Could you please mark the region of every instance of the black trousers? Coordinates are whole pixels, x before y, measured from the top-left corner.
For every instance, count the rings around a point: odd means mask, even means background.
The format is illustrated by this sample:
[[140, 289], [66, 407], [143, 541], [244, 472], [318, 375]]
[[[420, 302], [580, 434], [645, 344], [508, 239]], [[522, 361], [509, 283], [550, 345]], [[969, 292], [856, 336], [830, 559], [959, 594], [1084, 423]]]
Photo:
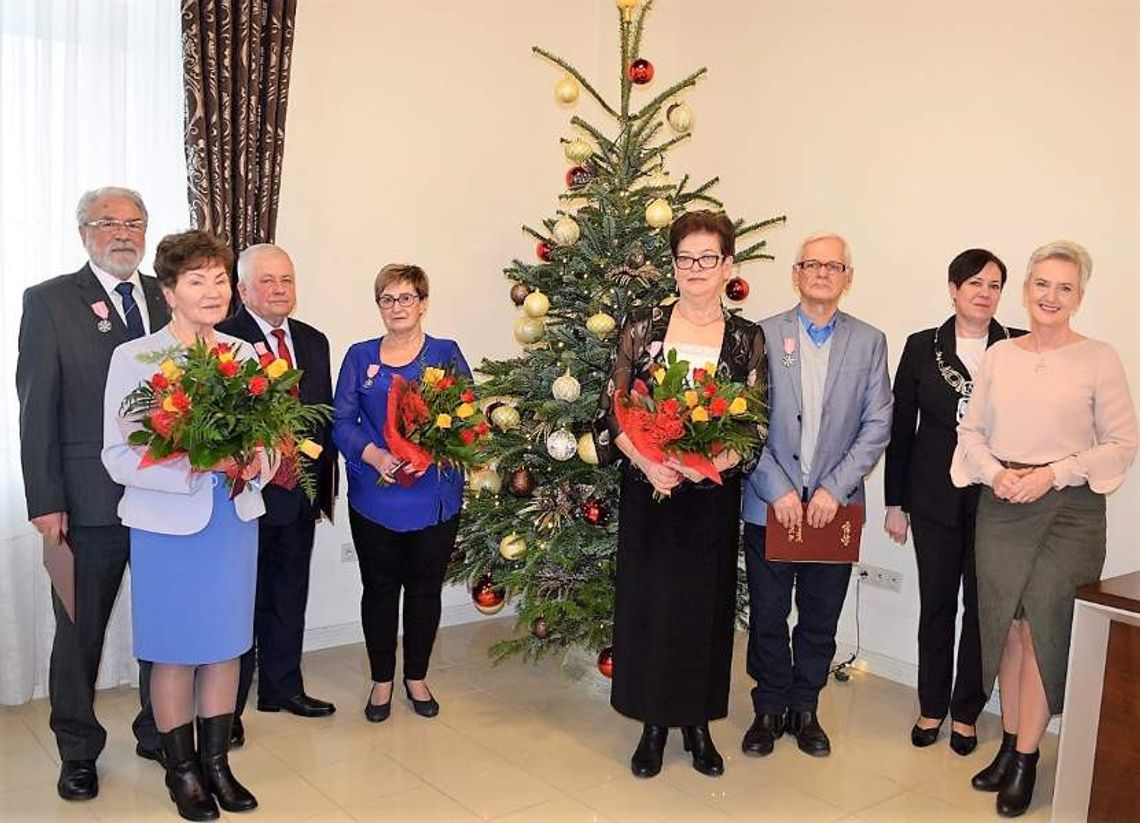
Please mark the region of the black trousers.
[[458, 532], [459, 516], [423, 529], [407, 532], [393, 531], [369, 520], [350, 507], [350, 526], [360, 568], [363, 587], [361, 603], [362, 622], [373, 682], [388, 682], [394, 678], [400, 596], [403, 591], [403, 677], [407, 680], [425, 679], [441, 615], [441, 589]]
[[[744, 523], [745, 558], [750, 597], [750, 628], [747, 652], [747, 671], [757, 684], [751, 693], [756, 713], [781, 713], [786, 709], [800, 711], [817, 709], [819, 693], [826, 684], [831, 663], [835, 653], [835, 632], [846, 594], [851, 572], [851, 564], [769, 562], [764, 557], [765, 527]], [[787, 620], [791, 608], [793, 589], [798, 616], [789, 647]]]
[[302, 694], [304, 690], [301, 663], [310, 576], [310, 566], [316, 522], [306, 511], [291, 523], [280, 525], [259, 523], [259, 545], [253, 645], [241, 658], [236, 714], [240, 716], [247, 702], [255, 667], [258, 674], [258, 694], [260, 699], [283, 700]]
[[[119, 525], [89, 527], [72, 526], [67, 534], [75, 556], [75, 622], [70, 619], [53, 589], [52, 595], [56, 624], [49, 671], [50, 725], [62, 760], [96, 759], [106, 744], [106, 732], [97, 719], [94, 708], [95, 688], [107, 625], [129, 560], [129, 529]], [[149, 664], [140, 663], [139, 685], [141, 709], [133, 724], [134, 735], [145, 748], [159, 749], [159, 740], [149, 702]]]
[[[920, 593], [918, 686], [921, 715], [931, 718], [943, 718], [949, 710], [953, 721], [973, 725], [987, 701], [982, 685], [981, 658], [974, 546], [976, 504], [964, 507], [958, 526], [948, 526], [917, 516], [911, 516]], [[962, 628], [958, 642], [956, 676], [954, 670], [956, 620], [959, 601], [959, 587], [962, 595]]]

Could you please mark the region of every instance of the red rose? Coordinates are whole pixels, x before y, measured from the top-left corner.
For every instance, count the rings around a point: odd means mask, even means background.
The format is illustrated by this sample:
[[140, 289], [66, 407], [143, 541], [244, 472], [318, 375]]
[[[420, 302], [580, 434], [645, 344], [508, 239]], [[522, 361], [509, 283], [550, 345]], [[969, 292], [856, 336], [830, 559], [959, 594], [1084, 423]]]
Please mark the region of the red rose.
[[452, 375], [447, 375], [440, 379], [436, 384], [436, 389], [439, 391], [443, 391], [453, 386], [457, 382], [455, 377]]
[[707, 376], [707, 372], [704, 368], [699, 368], [694, 370], [693, 374], [693, 378], [696, 383], [699, 384], [704, 382]]
[[269, 352], [265, 353], [260, 355], [258, 360], [259, 366], [263, 368], [274, 362], [277, 356]]
[[225, 361], [220, 361], [217, 366], [219, 373], [228, 378], [234, 377], [237, 373], [239, 369], [237, 362], [234, 360], [229, 360]]
[[647, 398], [650, 394], [649, 389], [645, 382], [639, 378], [634, 380], [632, 388], [633, 393]]
[[459, 434], [460, 439], [463, 444], [468, 446], [475, 442], [476, 436], [476, 432], [471, 428], [465, 428], [460, 431]]
[[262, 394], [267, 390], [269, 383], [268, 379], [261, 375], [255, 375], [249, 379], [247, 390], [251, 396], [258, 396]]
[[679, 413], [679, 404], [676, 398], [671, 397], [662, 401], [659, 406], [659, 410], [663, 414], [671, 416], [677, 416]]
[[160, 409], [155, 409], [149, 413], [148, 418], [151, 427], [155, 433], [164, 438], [169, 438], [172, 433], [172, 424], [175, 417], [171, 414]]
[[728, 411], [728, 401], [723, 397], [714, 397], [709, 404], [709, 413], [714, 417], [721, 417]]
[[490, 430], [489, 425], [484, 421], [480, 421], [482, 422], [477, 423], [474, 428], [477, 435], [484, 436], [488, 434]]
[[168, 398], [177, 411], [182, 412], [189, 410], [191, 406], [191, 399], [185, 392], [180, 389], [177, 390]]
[[476, 397], [475, 393], [472, 389], [468, 389], [461, 393], [461, 398], [462, 402], [466, 403], [470, 403], [474, 402]]
[[702, 390], [705, 397], [710, 398], [714, 396], [717, 392], [719, 387], [713, 382], [711, 382], [705, 385], [704, 385]]
[[209, 354], [215, 357], [223, 353], [227, 353], [231, 351], [231, 346], [227, 343], [219, 342], [209, 350]]
[[149, 382], [152, 389], [156, 391], [164, 391], [170, 387], [170, 381], [160, 372], [153, 375]]

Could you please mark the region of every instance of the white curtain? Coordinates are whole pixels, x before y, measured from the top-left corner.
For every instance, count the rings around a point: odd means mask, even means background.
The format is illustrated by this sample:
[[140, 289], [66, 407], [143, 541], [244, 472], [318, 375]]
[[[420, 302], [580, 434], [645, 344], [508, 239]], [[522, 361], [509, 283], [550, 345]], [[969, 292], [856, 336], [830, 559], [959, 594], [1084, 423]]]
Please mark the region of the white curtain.
[[[140, 191], [151, 215], [147, 241], [152, 248], [164, 234], [189, 227], [183, 142], [183, 102], [179, 5], [175, 0], [0, 0], [0, 382], [0, 692], [0, 704], [17, 704], [45, 694], [53, 624], [48, 581], [41, 565], [40, 542], [27, 522], [20, 467], [14, 372], [22, 296], [25, 287], [53, 276], [77, 270], [87, 260], [76, 229], [75, 207], [82, 192], [104, 185], [121, 185]], [[136, 669], [130, 645], [129, 599], [121, 594], [107, 637], [99, 680], [100, 688], [134, 680]]]

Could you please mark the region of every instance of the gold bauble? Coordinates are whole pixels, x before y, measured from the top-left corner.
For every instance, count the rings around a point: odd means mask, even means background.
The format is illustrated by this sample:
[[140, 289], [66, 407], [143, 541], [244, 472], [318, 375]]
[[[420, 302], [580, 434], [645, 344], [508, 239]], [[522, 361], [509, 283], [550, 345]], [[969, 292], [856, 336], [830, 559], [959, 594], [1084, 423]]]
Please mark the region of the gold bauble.
[[479, 493], [486, 491], [496, 495], [500, 491], [502, 483], [502, 478], [497, 472], [491, 469], [480, 469], [471, 472], [468, 476], [468, 483], [470, 487], [474, 492]]
[[631, 19], [632, 13], [641, 0], [615, 0], [617, 8], [621, 11], [623, 20], [628, 23]]
[[590, 144], [580, 138], [576, 138], [564, 144], [564, 153], [567, 159], [575, 165], [580, 165], [584, 163], [592, 156], [593, 150]]
[[515, 560], [525, 553], [527, 546], [526, 541], [517, 534], [512, 532], [501, 539], [499, 550], [502, 557], [508, 560]]
[[649, 203], [645, 210], [645, 218], [648, 225], [656, 229], [664, 228], [672, 223], [673, 215], [673, 210], [667, 201], [661, 198], [657, 198]]
[[552, 386], [552, 394], [555, 399], [562, 401], [571, 403], [576, 401], [580, 397], [581, 391], [581, 386], [578, 380], [573, 376], [568, 368], [564, 374], [553, 381]]
[[604, 337], [614, 330], [616, 326], [616, 322], [614, 318], [607, 314], [599, 312], [589, 317], [586, 322], [586, 328], [592, 333], [600, 337]]
[[[550, 306], [550, 302], [546, 295], [541, 292], [536, 290], [528, 295], [523, 302], [523, 309], [526, 315], [531, 318], [541, 318], [545, 316], [549, 310]], [[534, 342], [542, 336], [541, 333], [535, 339], [527, 342]]]
[[599, 461], [597, 455], [595, 442], [592, 434], [588, 432], [578, 438], [577, 449], [578, 457], [584, 462], [590, 465], [598, 465]]
[[518, 411], [515, 407], [508, 405], [500, 405], [491, 412], [491, 422], [502, 431], [506, 431], [514, 428], [518, 426], [520, 422], [520, 416]]
[[666, 119], [670, 127], [675, 131], [682, 134], [691, 130], [693, 122], [693, 117], [692, 110], [683, 102], [679, 102], [671, 105], [667, 108]]
[[559, 245], [564, 246], [571, 246], [577, 242], [580, 236], [580, 229], [577, 223], [574, 219], [567, 216], [563, 216], [556, 221], [552, 229], [552, 236]]
[[580, 92], [580, 87], [578, 82], [572, 77], [568, 75], [562, 78], [555, 86], [555, 97], [560, 103], [568, 105], [572, 104], [578, 99]]
[[523, 345], [527, 345], [535, 343], [542, 339], [545, 333], [544, 322], [541, 318], [527, 316], [519, 318], [516, 322], [514, 329], [514, 335], [517, 341]]

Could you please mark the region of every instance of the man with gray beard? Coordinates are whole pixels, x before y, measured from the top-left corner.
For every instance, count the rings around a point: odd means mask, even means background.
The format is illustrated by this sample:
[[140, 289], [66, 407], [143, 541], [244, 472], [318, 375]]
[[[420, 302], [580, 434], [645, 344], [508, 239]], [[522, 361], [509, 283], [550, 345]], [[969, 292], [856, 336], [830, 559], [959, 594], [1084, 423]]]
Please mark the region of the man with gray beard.
[[[100, 461], [103, 437], [103, 395], [111, 353], [119, 344], [155, 331], [169, 322], [169, 312], [155, 278], [137, 273], [144, 252], [147, 213], [140, 195], [128, 189], [108, 187], [84, 193], [77, 208], [78, 230], [90, 261], [79, 270], [30, 287], [24, 294], [16, 374], [19, 403], [22, 468], [29, 519], [47, 543], [66, 540], [74, 554], [75, 584], [74, 621], [52, 591], [56, 625], [49, 672], [50, 722], [62, 761], [57, 791], [66, 800], [90, 800], [99, 793], [95, 762], [107, 738], [94, 713], [94, 691], [106, 628], [129, 557], [129, 531], [119, 522], [117, 507], [123, 489], [111, 480]], [[144, 664], [140, 677], [142, 708], [134, 724], [138, 755], [157, 760], [161, 749], [147, 698], [148, 667]]]

